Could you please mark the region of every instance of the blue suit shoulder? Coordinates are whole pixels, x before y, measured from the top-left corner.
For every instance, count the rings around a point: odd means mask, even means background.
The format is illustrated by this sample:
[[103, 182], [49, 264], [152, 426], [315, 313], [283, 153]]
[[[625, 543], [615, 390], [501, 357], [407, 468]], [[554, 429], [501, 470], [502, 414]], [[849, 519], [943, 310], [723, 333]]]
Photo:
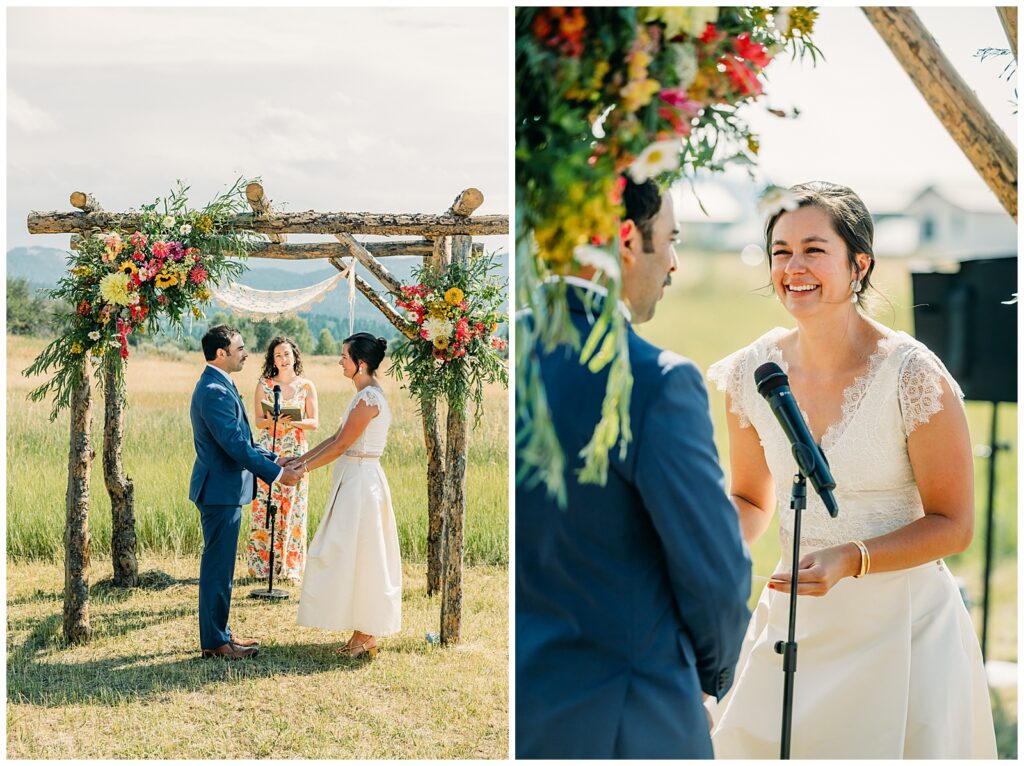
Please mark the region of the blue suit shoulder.
[[702, 372], [692, 360], [678, 353], [661, 348], [638, 336], [635, 332], [630, 332], [629, 349], [634, 382], [633, 396], [638, 403], [647, 404], [655, 397], [664, 392], [665, 386], [684, 386], [702, 394], [694, 403], [703, 410], [707, 410], [707, 395]]

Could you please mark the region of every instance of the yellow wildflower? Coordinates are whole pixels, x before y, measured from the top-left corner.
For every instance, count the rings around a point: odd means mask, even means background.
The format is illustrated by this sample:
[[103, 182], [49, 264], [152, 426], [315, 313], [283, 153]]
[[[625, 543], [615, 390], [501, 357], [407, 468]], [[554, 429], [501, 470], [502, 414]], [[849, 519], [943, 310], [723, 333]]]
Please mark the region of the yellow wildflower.
[[201, 318], [202, 314], [201, 310], [196, 306], [192, 306], [191, 310], [194, 317], [197, 319]]
[[205, 302], [209, 301], [211, 297], [211, 294], [208, 289], [204, 286], [197, 291], [196, 296], [200, 301]]
[[83, 349], [82, 343], [76, 342], [72, 343], [71, 348], [71, 352], [74, 354], [78, 354], [82, 353]]
[[444, 296], [445, 302], [452, 306], [456, 306], [461, 303], [464, 297], [464, 292], [457, 287], [452, 287], [445, 292]]
[[703, 32], [707, 23], [714, 23], [718, 18], [720, 10], [716, 7], [652, 7], [639, 10], [639, 18], [646, 23], [661, 21], [665, 26], [665, 37], [670, 40], [680, 34], [685, 34], [690, 37], [699, 37]]
[[118, 270], [123, 273], [130, 274], [137, 274], [139, 270], [135, 263], [130, 260], [126, 260], [120, 264]]
[[100, 282], [100, 295], [106, 303], [117, 305], [125, 306], [129, 305], [129, 278], [128, 274], [121, 272], [106, 274]]
[[208, 215], [202, 215], [196, 225], [205, 234], [209, 234], [213, 227], [213, 219]]
[[802, 36], [807, 36], [812, 32], [816, 20], [819, 14], [817, 10], [807, 7], [790, 7], [789, 11], [787, 36], [791, 37], [795, 34]]
[[652, 78], [642, 80], [633, 80], [621, 89], [620, 94], [623, 100], [623, 108], [628, 112], [633, 112], [650, 103], [653, 97], [661, 88], [660, 83]]

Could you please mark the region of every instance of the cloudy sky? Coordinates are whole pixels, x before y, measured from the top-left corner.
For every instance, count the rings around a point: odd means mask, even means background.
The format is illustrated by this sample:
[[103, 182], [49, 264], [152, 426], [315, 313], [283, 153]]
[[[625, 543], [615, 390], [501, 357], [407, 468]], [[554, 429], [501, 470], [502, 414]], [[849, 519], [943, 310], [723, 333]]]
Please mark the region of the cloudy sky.
[[[796, 120], [778, 119], [755, 107], [747, 116], [762, 138], [760, 164], [766, 179], [784, 186], [811, 180], [831, 180], [857, 189], [869, 207], [888, 207], [930, 183], [954, 184], [996, 204], [995, 199], [859, 8], [823, 8], [813, 37], [827, 59], [815, 66], [781, 57], [768, 66], [767, 104], [786, 109], [798, 107], [802, 115]], [[974, 54], [981, 48], [1006, 48], [1008, 42], [993, 8], [914, 8], [961, 76], [975, 92], [1000, 127], [1016, 142], [1018, 128], [1014, 104], [1017, 79], [1000, 78], [1006, 58], [981, 61]]]
[[[7, 10], [8, 168], [7, 248], [26, 245], [66, 248], [68, 235], [28, 235], [25, 224], [28, 211], [69, 209], [68, 196], [74, 189], [93, 193], [107, 210], [123, 210], [164, 195], [178, 177], [192, 185], [191, 200], [202, 204], [240, 175], [262, 176], [267, 195], [285, 210], [443, 213], [461, 189], [475, 185], [486, 194], [479, 214], [509, 214], [508, 9], [182, 8], [11, 9]], [[487, 238], [489, 248], [501, 245], [505, 238]]]

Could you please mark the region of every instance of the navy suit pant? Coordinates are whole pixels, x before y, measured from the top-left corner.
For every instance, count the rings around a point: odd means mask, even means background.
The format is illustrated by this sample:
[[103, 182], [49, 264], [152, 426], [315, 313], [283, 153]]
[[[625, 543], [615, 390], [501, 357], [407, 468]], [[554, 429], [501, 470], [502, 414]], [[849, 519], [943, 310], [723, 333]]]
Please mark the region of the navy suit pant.
[[204, 540], [204, 547], [201, 560], [199, 580], [199, 622], [201, 649], [215, 649], [229, 642], [231, 637], [228, 622], [241, 518], [241, 507], [237, 505], [197, 505], [200, 511]]

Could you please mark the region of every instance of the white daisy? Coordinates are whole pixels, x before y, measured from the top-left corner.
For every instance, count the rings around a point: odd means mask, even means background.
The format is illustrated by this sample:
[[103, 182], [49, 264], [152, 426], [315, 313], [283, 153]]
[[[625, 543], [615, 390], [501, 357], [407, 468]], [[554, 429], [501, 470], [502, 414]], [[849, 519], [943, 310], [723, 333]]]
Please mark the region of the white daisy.
[[782, 187], [772, 185], [767, 188], [760, 198], [757, 204], [758, 213], [766, 218], [770, 217], [784, 210], [790, 213], [799, 207], [798, 196], [790, 190]]
[[645, 148], [629, 167], [628, 172], [634, 182], [640, 184], [663, 173], [675, 170], [679, 167], [681, 143], [677, 138], [652, 143]]
[[609, 252], [599, 247], [588, 245], [582, 245], [573, 249], [575, 260], [582, 265], [591, 267], [607, 275], [613, 279], [618, 279], [620, 275], [620, 267], [616, 258]]

